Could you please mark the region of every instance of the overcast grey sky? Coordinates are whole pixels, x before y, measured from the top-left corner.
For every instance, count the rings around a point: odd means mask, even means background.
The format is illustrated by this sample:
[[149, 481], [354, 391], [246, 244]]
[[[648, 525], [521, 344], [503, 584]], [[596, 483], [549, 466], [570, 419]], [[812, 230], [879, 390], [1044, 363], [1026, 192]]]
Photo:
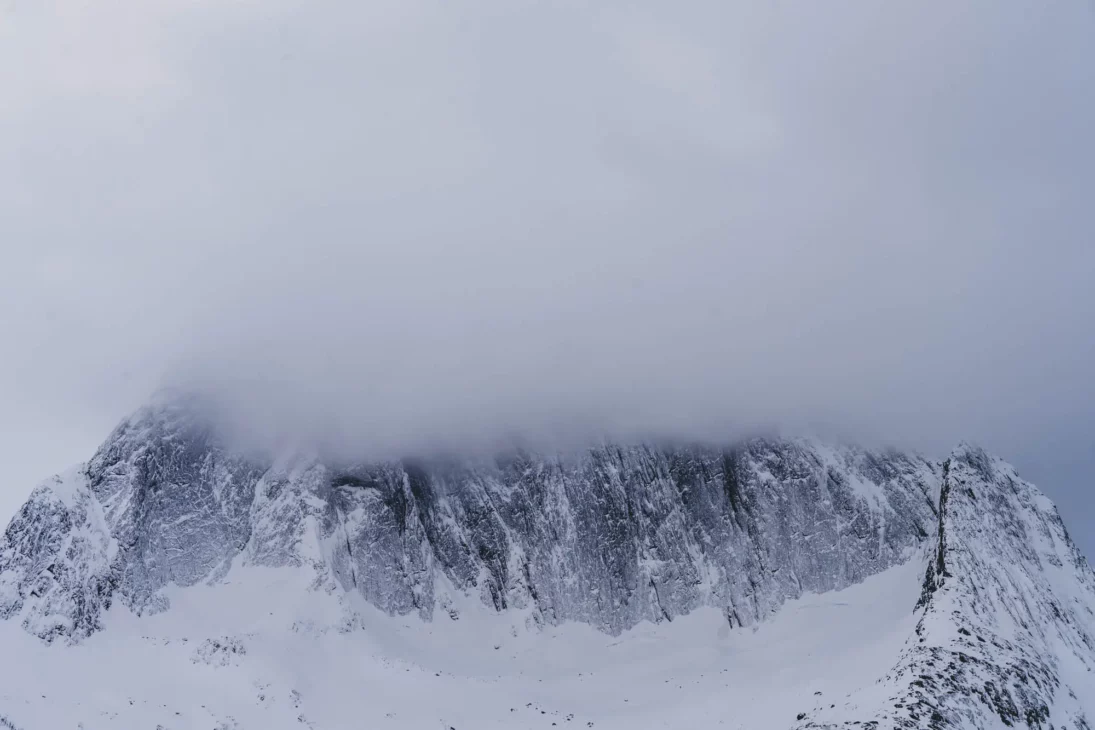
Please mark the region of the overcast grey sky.
[[271, 0], [14, 0], [0, 8], [0, 444], [0, 513], [11, 514], [39, 478], [88, 456], [118, 420], [164, 382], [200, 380], [234, 394], [261, 431], [292, 422], [374, 450], [402, 448], [424, 437], [489, 436], [505, 431], [646, 430], [716, 436], [764, 426], [817, 429], [944, 455], [960, 439], [975, 440], [1011, 461], [1055, 499], [1088, 555], [1095, 554], [1095, 203], [1095, 15], [1091, 2], [1030, 0], [620, 3]]

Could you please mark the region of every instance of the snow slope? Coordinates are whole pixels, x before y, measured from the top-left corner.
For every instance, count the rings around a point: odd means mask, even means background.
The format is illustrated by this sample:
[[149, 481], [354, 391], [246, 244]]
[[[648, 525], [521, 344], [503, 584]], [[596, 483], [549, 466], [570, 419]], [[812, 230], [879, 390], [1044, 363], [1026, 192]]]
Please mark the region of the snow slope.
[[641, 728], [787, 728], [799, 713], [836, 701], [885, 671], [916, 623], [911, 609], [919, 592], [920, 561], [912, 560], [838, 593], [812, 594], [787, 602], [773, 619], [754, 628], [730, 630], [722, 612], [704, 608], [672, 622], [644, 623], [616, 637], [577, 623], [529, 630], [520, 613], [497, 614], [473, 599], [460, 606], [460, 618], [423, 623], [418, 616], [390, 617], [361, 602], [349, 611], [336, 594], [309, 590], [307, 572], [267, 568], [242, 569], [231, 582], [171, 591], [171, 610], [138, 618], [120, 605], [108, 612], [103, 630], [76, 646], [47, 645], [10, 622], [0, 625], [0, 642], [7, 658], [0, 680], [0, 713], [18, 728], [169, 728], [173, 730], [219, 728], [548, 728], [552, 727]]

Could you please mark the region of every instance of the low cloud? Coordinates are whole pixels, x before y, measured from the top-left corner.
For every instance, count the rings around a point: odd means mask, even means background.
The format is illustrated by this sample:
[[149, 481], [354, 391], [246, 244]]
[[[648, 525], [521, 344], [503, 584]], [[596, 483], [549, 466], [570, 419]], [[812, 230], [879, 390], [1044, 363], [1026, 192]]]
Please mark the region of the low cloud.
[[85, 7], [49, 1], [6, 9], [0, 45], [0, 230], [6, 256], [0, 280], [7, 430], [36, 440], [71, 427], [71, 443], [104, 437], [106, 426], [163, 384], [199, 385], [223, 396], [256, 434], [315, 440], [368, 454], [448, 442], [656, 433], [720, 439], [760, 428], [809, 429], [940, 452], [963, 437], [1030, 459], [1095, 426], [1094, 327], [1095, 144], [1095, 18], [1084, 3], [721, 3], [626, 3], [242, 2], [105, 0]]

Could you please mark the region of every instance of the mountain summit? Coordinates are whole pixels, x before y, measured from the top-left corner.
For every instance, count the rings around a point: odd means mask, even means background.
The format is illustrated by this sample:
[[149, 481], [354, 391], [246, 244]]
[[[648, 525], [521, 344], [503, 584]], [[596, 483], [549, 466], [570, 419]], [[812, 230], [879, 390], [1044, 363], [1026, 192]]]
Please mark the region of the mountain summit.
[[[723, 446], [601, 443], [573, 456], [514, 450], [492, 457], [431, 456], [376, 463], [337, 462], [307, 453], [264, 459], [233, 450], [186, 400], [160, 400], [123, 422], [88, 462], [39, 485], [0, 538], [0, 647], [46, 672], [64, 659], [111, 649], [143, 672], [163, 671], [175, 690], [157, 709], [136, 703], [124, 678], [89, 680], [96, 690], [37, 680], [77, 700], [39, 703], [0, 693], [0, 720], [16, 727], [223, 727], [359, 727], [427, 727], [460, 717], [477, 726], [538, 727], [580, 722], [573, 712], [530, 714], [533, 705], [581, 704], [590, 727], [663, 727], [657, 716], [696, 727], [1088, 728], [1095, 711], [1095, 578], [1048, 500], [1005, 463], [965, 444], [943, 461], [804, 440], [754, 439]], [[384, 703], [318, 702], [330, 660], [292, 680], [294, 662], [270, 646], [312, 654], [333, 635], [345, 637], [333, 651], [347, 663], [325, 686], [349, 682], [367, 660], [390, 670], [370, 677], [369, 691], [389, 687], [379, 698], [398, 694], [391, 671], [406, 668], [407, 693], [512, 675], [506, 682], [533, 682], [493, 695], [477, 683], [478, 711], [471, 711], [439, 690], [433, 699], [373, 716]], [[808, 647], [828, 632], [836, 643], [824, 651], [856, 668], [829, 678]], [[606, 682], [634, 674], [635, 695], [618, 702]], [[720, 703], [765, 676], [780, 689]], [[233, 689], [204, 683], [213, 675], [254, 678]], [[637, 716], [636, 707], [675, 686], [680, 692]], [[49, 695], [25, 676], [17, 681], [26, 697]], [[191, 660], [179, 677], [165, 669], [178, 653]], [[528, 690], [539, 699], [517, 708], [512, 697]], [[811, 688], [833, 682], [842, 695], [834, 698]], [[545, 658], [530, 667], [519, 663], [532, 652]], [[849, 621], [863, 628], [837, 642]], [[789, 714], [788, 700], [809, 705]]]

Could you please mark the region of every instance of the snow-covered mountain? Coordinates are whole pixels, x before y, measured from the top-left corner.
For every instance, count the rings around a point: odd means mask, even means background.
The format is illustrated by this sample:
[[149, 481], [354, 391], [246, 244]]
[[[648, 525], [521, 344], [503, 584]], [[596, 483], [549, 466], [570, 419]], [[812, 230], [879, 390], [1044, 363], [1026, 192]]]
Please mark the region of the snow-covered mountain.
[[[540, 727], [587, 722], [600, 727], [1051, 727], [1087, 728], [1095, 714], [1095, 576], [1069, 539], [1051, 503], [1005, 464], [965, 445], [943, 461], [802, 440], [757, 439], [721, 447], [693, 444], [599, 444], [577, 455], [544, 455], [516, 449], [492, 458], [447, 455], [379, 463], [348, 463], [301, 452], [266, 460], [231, 449], [188, 398], [157, 402], [123, 422], [88, 462], [37, 487], [0, 539], [0, 646], [34, 671], [0, 680], [0, 720], [16, 727], [461, 727]], [[129, 669], [114, 676], [74, 670], [109, 656]]]
[[1039, 490], [1019, 478], [1012, 466], [964, 444], [943, 463], [939, 523], [926, 569], [922, 594], [916, 605], [918, 624], [893, 669], [876, 685], [809, 721], [804, 727], [846, 727], [873, 720], [888, 727], [915, 728], [975, 727], [1088, 728], [1095, 719], [1095, 575], [1070, 539], [1054, 506]]

